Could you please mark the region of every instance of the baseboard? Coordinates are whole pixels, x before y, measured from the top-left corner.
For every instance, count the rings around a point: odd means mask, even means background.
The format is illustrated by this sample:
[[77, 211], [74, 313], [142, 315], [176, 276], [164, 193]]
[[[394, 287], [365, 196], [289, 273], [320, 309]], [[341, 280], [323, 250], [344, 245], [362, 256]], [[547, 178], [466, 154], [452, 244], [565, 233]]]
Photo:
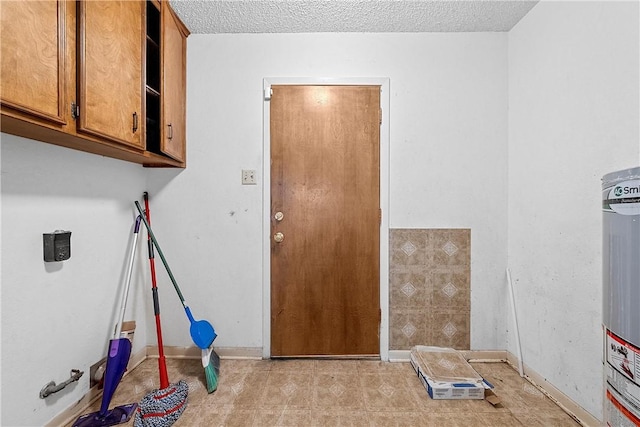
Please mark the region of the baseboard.
[[[262, 359], [262, 347], [220, 347], [214, 346], [216, 353], [223, 359], [245, 359], [258, 360]], [[166, 358], [170, 358], [201, 359], [201, 349], [193, 346], [187, 347], [170, 347], [164, 346], [164, 353]], [[159, 357], [157, 346], [147, 346], [147, 357]]]
[[389, 356], [389, 362], [409, 362], [410, 360], [410, 350], [389, 350], [388, 354]]
[[[187, 347], [173, 347], [165, 346], [163, 347], [165, 358], [170, 359], [201, 359], [201, 350], [197, 347], [193, 346]], [[154, 358], [160, 357], [159, 356], [158, 346], [146, 346], [146, 353], [147, 357]]]
[[262, 354], [263, 350], [262, 347], [215, 347], [215, 350], [220, 357], [224, 359], [241, 359], [260, 360], [263, 358]]
[[148, 349], [144, 348], [130, 356], [130, 358], [129, 362], [127, 366], [127, 372], [131, 371], [132, 370], [145, 360], [146, 360], [147, 356], [147, 350]]
[[[460, 351], [467, 360], [478, 362], [507, 362], [507, 351], [491, 350], [465, 350], [467, 351]], [[389, 350], [389, 362], [410, 362], [410, 350]]]
[[465, 350], [461, 352], [467, 361], [474, 362], [492, 363], [495, 362], [506, 362], [507, 358], [507, 352], [498, 350]]
[[[580, 425], [590, 427], [599, 427], [603, 423], [596, 418], [549, 382], [541, 375], [536, 372], [525, 364], [523, 364], [523, 370], [524, 376], [530, 383], [536, 387], [579, 423]], [[507, 363], [513, 367], [518, 372], [518, 357], [507, 351]]]

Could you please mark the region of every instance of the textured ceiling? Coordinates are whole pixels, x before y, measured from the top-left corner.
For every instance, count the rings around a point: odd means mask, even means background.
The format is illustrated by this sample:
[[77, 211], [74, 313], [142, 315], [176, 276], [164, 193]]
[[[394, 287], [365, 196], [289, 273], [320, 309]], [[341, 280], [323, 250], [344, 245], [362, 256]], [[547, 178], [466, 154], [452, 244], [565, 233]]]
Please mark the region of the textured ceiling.
[[502, 1], [492, 0], [346, 0], [170, 0], [171, 6], [192, 33], [210, 34], [215, 33], [297, 33], [320, 32], [507, 32], [539, 1], [513, 0]]

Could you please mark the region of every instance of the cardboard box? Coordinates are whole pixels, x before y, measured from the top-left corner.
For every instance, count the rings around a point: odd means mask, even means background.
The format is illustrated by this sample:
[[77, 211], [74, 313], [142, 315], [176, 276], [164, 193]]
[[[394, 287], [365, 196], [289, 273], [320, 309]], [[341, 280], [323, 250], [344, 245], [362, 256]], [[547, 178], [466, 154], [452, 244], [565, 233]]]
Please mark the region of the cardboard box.
[[433, 399], [485, 399], [485, 391], [494, 387], [481, 377], [455, 349], [423, 346], [416, 346], [411, 351], [411, 364], [429, 395]]

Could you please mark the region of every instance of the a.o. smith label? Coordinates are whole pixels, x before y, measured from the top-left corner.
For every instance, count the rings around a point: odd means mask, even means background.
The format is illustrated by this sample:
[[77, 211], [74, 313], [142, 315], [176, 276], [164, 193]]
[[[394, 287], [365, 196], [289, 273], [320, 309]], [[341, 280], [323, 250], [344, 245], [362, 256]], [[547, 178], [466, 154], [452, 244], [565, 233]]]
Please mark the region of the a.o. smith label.
[[607, 211], [612, 211], [624, 215], [640, 215], [640, 180], [629, 180], [617, 184], [610, 190], [606, 200], [603, 201], [603, 209]]

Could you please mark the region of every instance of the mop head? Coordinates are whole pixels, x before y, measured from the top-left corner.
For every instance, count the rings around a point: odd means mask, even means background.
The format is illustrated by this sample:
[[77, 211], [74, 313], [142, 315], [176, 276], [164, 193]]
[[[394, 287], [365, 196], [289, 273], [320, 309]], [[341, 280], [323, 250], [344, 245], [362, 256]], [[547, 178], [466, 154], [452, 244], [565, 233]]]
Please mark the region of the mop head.
[[188, 386], [184, 379], [175, 384], [170, 384], [167, 388], [160, 390], [157, 389], [145, 396], [140, 402], [134, 418], [134, 427], [168, 427], [175, 423], [187, 407]]
[[136, 409], [138, 403], [132, 403], [127, 405], [117, 406], [101, 415], [100, 412], [96, 412], [83, 415], [77, 419], [73, 425], [73, 427], [108, 427], [127, 422], [131, 417]]

